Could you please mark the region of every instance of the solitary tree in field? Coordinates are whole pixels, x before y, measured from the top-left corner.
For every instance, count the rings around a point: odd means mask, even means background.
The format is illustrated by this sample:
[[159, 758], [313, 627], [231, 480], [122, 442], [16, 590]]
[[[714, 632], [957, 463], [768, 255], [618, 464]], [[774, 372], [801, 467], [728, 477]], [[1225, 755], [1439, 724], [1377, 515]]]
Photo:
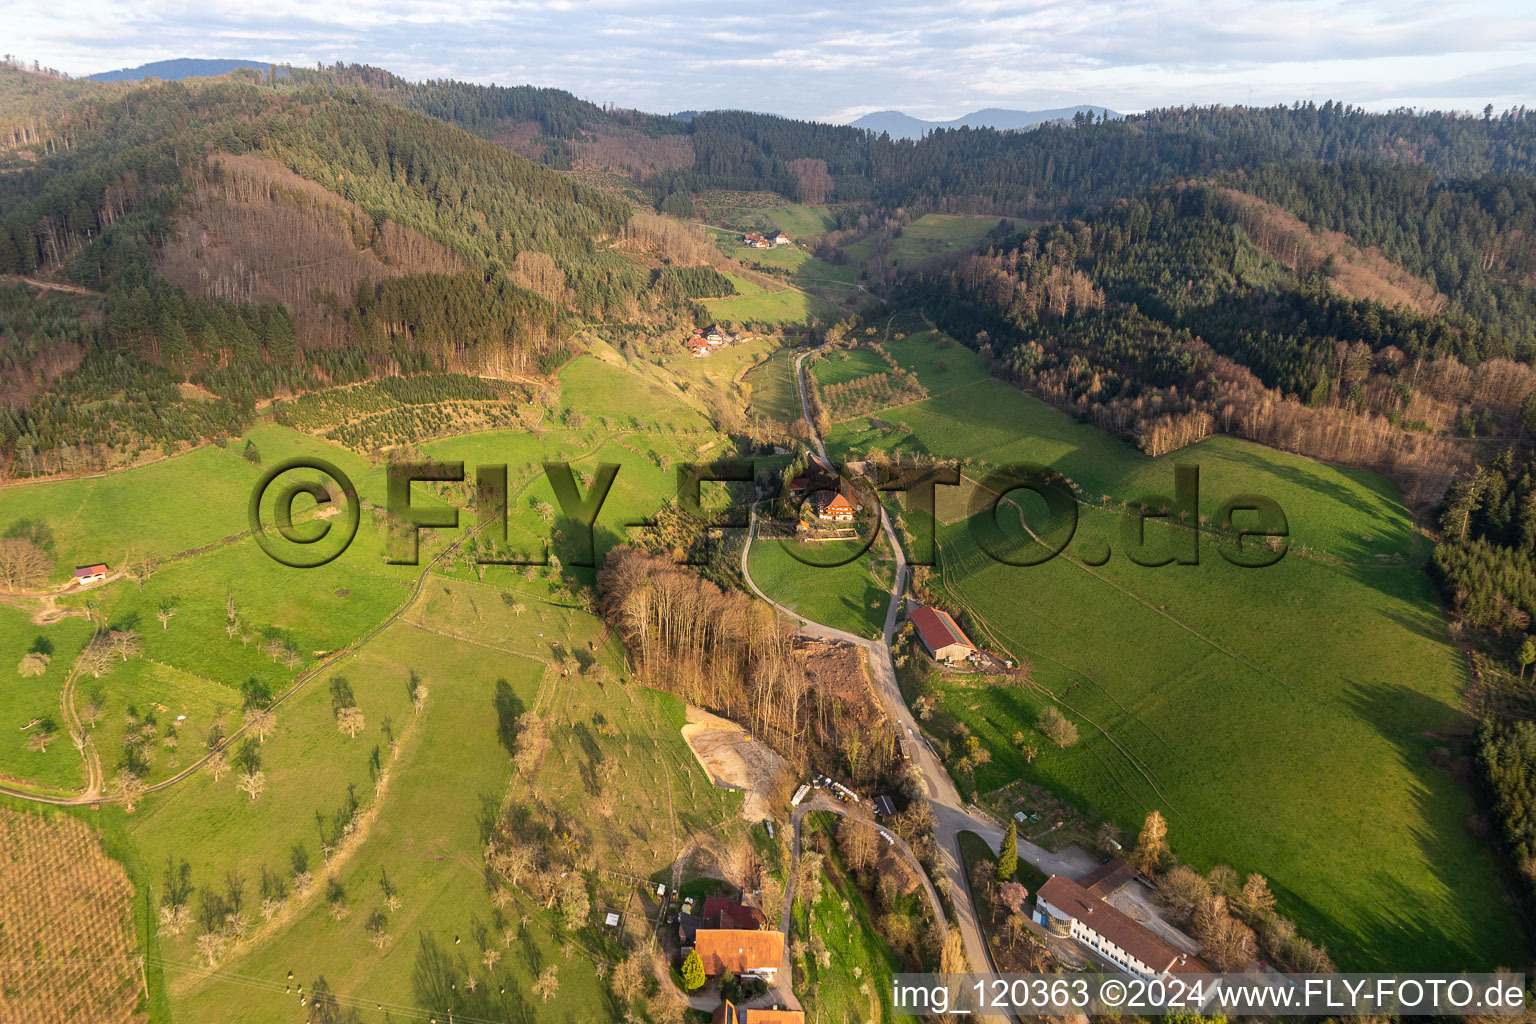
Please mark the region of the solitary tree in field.
[[550, 964], [541, 974], [532, 986], [535, 993], [540, 996], [542, 1000], [547, 1001], [555, 997], [559, 990], [558, 967]]
[[256, 801], [265, 789], [265, 777], [264, 772], [258, 770], [241, 775], [236, 787], [241, 791], [247, 793], [252, 802]]
[[142, 652], [142, 640], [136, 631], [129, 629], [113, 630], [107, 635], [112, 648], [125, 663], [130, 656], [136, 656]]
[[339, 730], [348, 734], [349, 738], [355, 738], [358, 732], [365, 728], [365, 718], [363, 712], [358, 708], [354, 706], [342, 708], [337, 711], [336, 717]]
[[169, 621], [176, 613], [176, 605], [173, 599], [169, 598], [164, 598], [159, 604], [156, 614], [157, 619], [161, 622], [163, 631], [167, 630]]
[[1015, 822], [1010, 821], [1004, 836], [998, 857], [996, 869], [997, 878], [1001, 882], [1007, 882], [1012, 880], [1017, 871], [1018, 856], [1017, 851], [1017, 827]]
[[32, 540], [24, 537], [8, 537], [0, 540], [0, 586], [10, 589], [20, 589], [45, 582], [53, 564], [47, 553]]
[[82, 651], [77, 661], [80, 670], [98, 679], [111, 669], [112, 647], [107, 637], [99, 635], [90, 640]]
[[369, 940], [376, 948], [382, 949], [389, 944], [390, 937], [387, 931], [388, 918], [383, 912], [376, 909], [370, 915], [365, 924], [365, 929], [369, 935]]
[[1167, 842], [1167, 823], [1159, 811], [1153, 810], [1147, 815], [1131, 858], [1132, 864], [1141, 872], [1149, 875], [1155, 873], [1171, 854]]
[[25, 655], [21, 660], [18, 666], [18, 672], [23, 676], [40, 676], [45, 673], [51, 660], [49, 654], [33, 651]]
[[704, 966], [698, 953], [695, 949], [690, 951], [681, 968], [681, 974], [684, 987], [689, 991], [694, 991], [705, 985], [706, 977]]
[[36, 752], [46, 752], [47, 744], [53, 741], [56, 725], [51, 718], [44, 718], [35, 723], [30, 727], [34, 730], [27, 744], [28, 748]]
[[264, 743], [266, 735], [272, 731], [275, 726], [275, 713], [268, 709], [255, 707], [247, 709], [244, 715], [244, 725], [257, 736], [259, 743]]
[[1078, 741], [1078, 728], [1053, 705], [1045, 709], [1040, 718], [1040, 729], [1050, 740], [1063, 749]]
[[130, 811], [134, 810], [137, 803], [145, 791], [144, 783], [134, 773], [124, 771], [118, 774], [110, 781], [107, 788], [109, 794], [124, 804], [125, 808]]
[[226, 944], [224, 936], [216, 932], [208, 932], [198, 938], [197, 943], [197, 950], [205, 965], [210, 968], [216, 965], [223, 954]]
[[1236, 904], [1250, 919], [1262, 916], [1273, 910], [1275, 901], [1264, 876], [1254, 872], [1248, 876], [1236, 900]]

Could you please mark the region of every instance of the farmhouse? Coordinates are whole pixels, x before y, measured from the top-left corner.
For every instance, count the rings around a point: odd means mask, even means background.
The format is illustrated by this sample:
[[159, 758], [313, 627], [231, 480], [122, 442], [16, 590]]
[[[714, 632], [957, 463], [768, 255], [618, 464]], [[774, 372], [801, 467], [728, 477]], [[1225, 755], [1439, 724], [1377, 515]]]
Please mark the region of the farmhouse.
[[108, 567], [105, 563], [78, 567], [74, 571], [74, 579], [76, 583], [83, 586], [104, 580], [108, 574]]
[[772, 247], [774, 243], [771, 242], [761, 234], [749, 231], [744, 233], [741, 240], [750, 247], [764, 249]]
[[909, 615], [921, 644], [934, 659], [946, 662], [969, 657], [978, 651], [951, 616], [945, 611], [925, 606], [921, 606], [910, 610]]
[[791, 244], [790, 236], [781, 230], [772, 230], [766, 234], [766, 240], [773, 245], [777, 246]]
[[818, 517], [824, 520], [839, 522], [853, 522], [857, 506], [840, 489], [828, 499], [821, 502], [818, 509]]
[[701, 929], [696, 932], [694, 948], [702, 960], [707, 977], [716, 977], [727, 970], [738, 976], [747, 976], [771, 981], [782, 963], [784, 955], [784, 934], [775, 930], [747, 929]]
[[1177, 972], [1204, 972], [1207, 968], [1197, 959], [1175, 949], [1138, 922], [1105, 901], [1095, 892], [1064, 876], [1051, 876], [1036, 894], [1035, 920], [1056, 934], [1071, 937], [1111, 963], [1130, 973], [1147, 978], [1161, 978]]
[[706, 897], [703, 908], [704, 928], [748, 930], [761, 930], [765, 925], [766, 921], [761, 909], [736, 903], [723, 896]]

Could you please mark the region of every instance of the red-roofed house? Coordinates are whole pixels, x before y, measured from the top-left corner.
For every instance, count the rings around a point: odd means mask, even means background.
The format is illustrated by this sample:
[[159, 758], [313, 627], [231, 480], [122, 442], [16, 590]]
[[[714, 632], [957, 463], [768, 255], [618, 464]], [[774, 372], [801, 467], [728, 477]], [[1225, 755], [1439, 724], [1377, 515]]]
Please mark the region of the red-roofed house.
[[702, 960], [706, 976], [717, 977], [727, 969], [737, 976], [749, 976], [772, 981], [784, 958], [784, 934], [775, 930], [701, 929], [696, 932], [694, 948]]
[[909, 611], [909, 617], [923, 646], [934, 659], [941, 661], [963, 659], [978, 651], [975, 645], [971, 642], [951, 616], [945, 611], [925, 606], [920, 606]]
[[829, 499], [820, 504], [818, 514], [821, 519], [839, 522], [853, 522], [855, 518], [856, 506], [842, 491], [838, 491]]
[[76, 583], [83, 586], [106, 579], [109, 567], [105, 564], [96, 564], [94, 565], [77, 567], [74, 571], [74, 578]]
[[779, 1009], [739, 1009], [728, 1001], [724, 1001], [714, 1012], [711, 1024], [803, 1024], [805, 1017], [804, 1012]]
[[755, 907], [743, 906], [723, 896], [710, 896], [705, 899], [702, 915], [705, 921], [704, 928], [713, 928], [747, 930], [757, 930], [765, 927], [766, 921], [762, 911]]

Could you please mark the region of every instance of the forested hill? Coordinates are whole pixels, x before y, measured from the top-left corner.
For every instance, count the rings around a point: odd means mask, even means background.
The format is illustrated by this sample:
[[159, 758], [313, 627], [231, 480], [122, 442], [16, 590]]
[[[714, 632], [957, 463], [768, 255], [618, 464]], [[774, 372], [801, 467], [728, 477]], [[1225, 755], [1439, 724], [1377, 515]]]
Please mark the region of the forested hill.
[[[210, 423], [227, 424], [264, 397], [405, 370], [518, 373], [555, 365], [569, 349], [569, 318], [635, 320], [690, 311], [692, 301], [637, 255], [668, 245], [670, 236], [635, 219], [630, 205], [433, 117], [384, 102], [367, 89], [246, 72], [218, 79], [95, 86], [0, 68], [0, 96], [17, 96], [33, 119], [0, 153], [0, 272], [49, 278], [70, 289], [29, 303], [21, 294], [0, 297], [6, 350], [0, 368], [0, 446], [9, 461], [19, 450], [88, 452], [103, 465], [115, 459], [106, 446], [146, 442], [125, 424], [145, 424], [148, 440], [172, 444], [206, 438]], [[216, 401], [187, 404], [174, 387], [179, 380], [197, 384]]]
[[668, 195], [716, 189], [769, 190], [803, 202], [875, 202], [943, 210], [1035, 216], [1075, 215], [1177, 178], [1228, 171], [1250, 173], [1276, 163], [1374, 161], [1420, 166], [1439, 179], [1536, 172], [1536, 120], [1522, 108], [1495, 115], [1403, 111], [1372, 113], [1337, 102], [1260, 108], [1216, 106], [1160, 109], [1113, 119], [1080, 112], [1068, 124], [1049, 123], [1021, 132], [966, 127], [936, 130], [919, 139], [896, 138], [855, 128], [743, 111], [713, 111], [682, 119], [598, 107], [559, 89], [487, 86], [444, 80], [411, 83], [379, 68], [338, 64], [323, 71], [288, 69], [301, 79], [361, 86], [387, 101], [440, 117], [483, 137], [503, 142], [553, 167], [613, 170], [631, 176], [660, 202]]
[[[1269, 169], [1239, 190], [1218, 180], [1162, 186], [1082, 220], [994, 236], [983, 250], [905, 281], [896, 301], [923, 308], [953, 335], [984, 351], [998, 371], [1084, 419], [1135, 438], [1148, 452], [1168, 451], [1220, 430], [1320, 457], [1374, 467], [1392, 475], [1413, 500], [1433, 500], [1453, 476], [1467, 469], [1469, 451], [1444, 437], [1518, 432], [1522, 401], [1536, 389], [1536, 298], [1531, 285], [1536, 262], [1536, 181], [1526, 177], [1435, 183], [1423, 168], [1352, 164]], [[1315, 213], [1309, 225], [1291, 209]]]

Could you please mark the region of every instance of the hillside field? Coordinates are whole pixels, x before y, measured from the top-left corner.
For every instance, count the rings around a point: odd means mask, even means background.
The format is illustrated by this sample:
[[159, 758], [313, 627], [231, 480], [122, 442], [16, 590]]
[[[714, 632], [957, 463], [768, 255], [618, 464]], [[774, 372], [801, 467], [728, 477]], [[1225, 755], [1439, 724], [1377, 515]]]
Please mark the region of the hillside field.
[[[978, 545], [974, 519], [939, 527], [940, 563], [933, 584], [983, 644], [1031, 662], [1033, 689], [980, 689], [940, 676], [929, 681], [947, 712], [981, 737], [994, 757], [969, 783], [983, 795], [1019, 778], [1043, 784], [1134, 829], [1154, 807], [1168, 816], [1173, 850], [1203, 870], [1219, 862], [1264, 873], [1304, 933], [1331, 946], [1344, 967], [1490, 965], [1515, 961], [1522, 946], [1521, 929], [1502, 892], [1492, 850], [1467, 829], [1473, 795], [1439, 764], [1464, 752], [1471, 723], [1458, 709], [1465, 673], [1425, 576], [1410, 516], [1388, 483], [1368, 472], [1327, 466], [1229, 438], [1213, 438], [1156, 460], [966, 367], [977, 357], [957, 344], [941, 350], [950, 368], [939, 372], [911, 338], [891, 345], [898, 362], [913, 365], [931, 388], [943, 373], [972, 378], [946, 394], [900, 409], [904, 435], [867, 420], [843, 424], [831, 447], [850, 454], [881, 446], [964, 461], [968, 479], [1012, 462], [1038, 462], [1066, 474], [1082, 503], [1077, 533], [1064, 555], [1038, 567], [1014, 567], [991, 560]], [[1253, 491], [1276, 499], [1287, 514], [1293, 549], [1279, 564], [1264, 570], [1228, 566], [1205, 536], [1200, 565], [1142, 568], [1124, 556], [1122, 526], [1127, 512], [1172, 490], [1175, 464], [1200, 466], [1201, 514], [1213, 514], [1225, 496]], [[1050, 701], [1078, 724], [1083, 740], [1062, 752], [1043, 742], [1032, 766], [1012, 747], [1013, 733], [1030, 728]], [[1175, 527], [1147, 526], [1149, 551], [1167, 550]], [[1014, 525], [1010, 543], [1022, 552], [1034, 544]], [[1003, 523], [1018, 509], [1004, 505]]]
[[[979, 241], [998, 225], [997, 217], [927, 214], [900, 228], [900, 235], [893, 240], [891, 247], [891, 262], [899, 266], [911, 266], [937, 256], [964, 251]], [[866, 237], [843, 247], [851, 262], [862, 264], [868, 263], [873, 254], [873, 242]]]

